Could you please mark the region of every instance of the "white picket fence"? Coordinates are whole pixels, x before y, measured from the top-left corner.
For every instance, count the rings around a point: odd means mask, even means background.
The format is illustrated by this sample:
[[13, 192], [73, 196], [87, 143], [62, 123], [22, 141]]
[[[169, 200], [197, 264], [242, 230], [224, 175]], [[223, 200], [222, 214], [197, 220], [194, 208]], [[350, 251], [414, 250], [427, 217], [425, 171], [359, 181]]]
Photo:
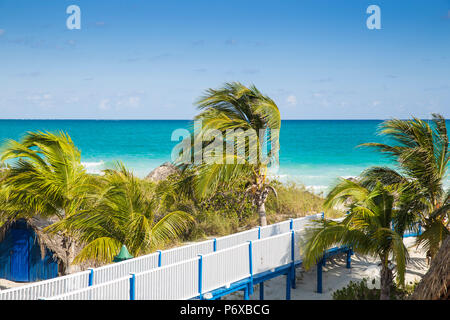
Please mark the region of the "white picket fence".
[[197, 296], [199, 291], [198, 287], [199, 283], [199, 257], [198, 257], [156, 269], [148, 271], [135, 275], [135, 299], [140, 300], [185, 300]]
[[202, 265], [201, 269], [202, 279], [202, 284], [201, 289], [202, 293], [208, 292], [223, 286], [227, 286], [234, 282], [250, 277], [249, 243], [245, 243], [240, 245], [213, 253], [202, 257]]
[[[292, 257], [292, 232], [287, 231], [287, 233], [256, 241], [253, 242], [252, 254], [253, 270], [255, 274], [261, 273], [287, 264], [293, 262]], [[299, 247], [295, 246], [294, 250]]]
[[131, 276], [127, 276], [115, 280], [92, 286], [87, 287], [82, 289], [54, 296], [47, 298], [40, 298], [46, 300], [130, 300], [130, 280]]
[[71, 292], [86, 287], [89, 282], [90, 271], [86, 271], [52, 279], [46, 280], [16, 288], [4, 290], [0, 290], [0, 300], [36, 300], [40, 298], [44, 298]]
[[234, 234], [219, 238], [216, 239], [216, 242], [217, 250], [221, 250], [229, 248], [243, 243], [248, 241], [257, 240], [259, 237], [259, 231], [257, 228], [253, 229]]
[[[263, 239], [252, 241], [219, 251], [199, 256], [195, 258], [152, 270], [136, 274], [114, 281], [92, 286], [81, 290], [49, 298], [51, 300], [81, 300], [88, 299], [95, 300], [99, 299], [118, 300], [122, 299], [151, 300], [179, 300], [190, 299], [223, 287], [229, 287], [232, 283], [246, 279], [250, 279], [251, 275], [260, 273], [278, 268], [294, 262], [292, 258], [294, 251], [299, 249], [298, 244], [292, 243], [296, 233], [303, 232], [299, 231], [291, 231]], [[127, 285], [127, 281], [133, 285]]]
[[127, 276], [131, 273], [136, 273], [141, 272], [152, 269], [157, 268], [159, 264], [159, 258], [160, 254], [158, 252], [152, 254], [143, 256], [120, 262], [113, 264], [106, 265], [98, 268], [93, 269], [93, 285], [100, 284], [114, 280], [122, 277]]
[[206, 254], [210, 253], [214, 251], [214, 240], [205, 241], [193, 244], [175, 248], [167, 250], [161, 252], [161, 265], [167, 265], [179, 262], [196, 257], [200, 254]]
[[[125, 279], [130, 279], [129, 273], [136, 273], [135, 283], [136, 299], [186, 299], [198, 294], [198, 284], [199, 272], [195, 265], [200, 260], [199, 255], [203, 255], [202, 260], [204, 271], [202, 279], [206, 286], [201, 288], [202, 292], [220, 284], [224, 285], [248, 275], [248, 271], [244, 274], [243, 270], [250, 265], [248, 249], [248, 241], [252, 241], [255, 247], [253, 257], [260, 255], [254, 262], [257, 271], [264, 269], [269, 265], [269, 270], [275, 267], [280, 261], [284, 263], [290, 259], [289, 240], [291, 230], [304, 230], [313, 220], [321, 219], [322, 213], [310, 216], [294, 219], [263, 227], [260, 227], [231, 235], [158, 252], [117, 263], [70, 275], [31, 284], [16, 288], [0, 291], [0, 300], [22, 300], [54, 297], [83, 299], [87, 297], [89, 292], [95, 291], [95, 294], [91, 294], [89, 299], [95, 299], [103, 296], [99, 293], [118, 285], [122, 291], [126, 291]], [[125, 293], [104, 296], [104, 299], [120, 299], [124, 298]], [[223, 274], [218, 273], [219, 266], [227, 266], [228, 270], [223, 270]], [[296, 232], [295, 239], [299, 242], [300, 236]], [[266, 247], [261, 247], [262, 243], [266, 243]], [[174, 281], [173, 286], [167, 285]], [[117, 280], [120, 284], [114, 284]]]

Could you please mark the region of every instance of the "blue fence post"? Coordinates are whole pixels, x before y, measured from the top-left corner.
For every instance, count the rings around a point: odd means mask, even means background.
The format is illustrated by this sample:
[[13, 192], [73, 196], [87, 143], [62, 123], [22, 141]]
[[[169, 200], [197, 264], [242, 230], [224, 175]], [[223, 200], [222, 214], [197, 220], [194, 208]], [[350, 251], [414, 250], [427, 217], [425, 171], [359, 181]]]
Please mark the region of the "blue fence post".
[[88, 286], [92, 286], [93, 284], [94, 273], [94, 269], [93, 268], [89, 268], [90, 272], [88, 282]]
[[202, 289], [202, 271], [203, 257], [202, 255], [198, 255], [199, 257], [199, 262], [198, 269], [199, 275], [198, 273], [199, 281], [198, 288], [199, 292], [199, 296], [200, 300], [203, 300]]
[[317, 291], [318, 293], [322, 293], [322, 261], [320, 260], [317, 264]]
[[249, 264], [250, 278], [249, 289], [249, 293], [250, 295], [253, 294], [253, 269], [252, 252], [252, 241], [248, 241], [249, 243]]
[[162, 252], [161, 250], [157, 250], [158, 254], [159, 252], [158, 261], [158, 267], [161, 267], [162, 263]]
[[244, 292], [244, 300], [249, 300], [249, 288], [247, 287], [245, 287]]
[[324, 215], [324, 212], [321, 212], [322, 218], [323, 221], [325, 217]]
[[351, 256], [353, 253], [352, 249], [350, 247], [347, 252], [347, 255], [346, 268], [349, 269], [351, 268]]
[[131, 275], [130, 280], [130, 300], [135, 300], [135, 274], [133, 273], [129, 274]]
[[291, 273], [291, 269], [288, 269], [288, 272], [286, 276], [286, 300], [290, 300], [291, 298], [291, 285], [292, 281], [291, 277], [292, 277]]
[[290, 220], [290, 230], [291, 230], [295, 229], [293, 227], [293, 222], [294, 222], [292, 218]]
[[419, 224], [418, 233], [418, 235], [421, 235], [422, 233], [422, 229], [421, 224]]
[[259, 284], [259, 288], [260, 300], [264, 300], [264, 282], [262, 282]]
[[214, 240], [213, 243], [213, 251], [216, 252], [217, 250], [217, 239], [216, 238], [212, 239]]
[[291, 232], [291, 261], [292, 259], [291, 268], [291, 274], [292, 284], [292, 288], [296, 289], [296, 279], [295, 260], [295, 232], [293, 229]]
[[259, 225], [258, 230], [258, 239], [261, 239], [261, 228]]

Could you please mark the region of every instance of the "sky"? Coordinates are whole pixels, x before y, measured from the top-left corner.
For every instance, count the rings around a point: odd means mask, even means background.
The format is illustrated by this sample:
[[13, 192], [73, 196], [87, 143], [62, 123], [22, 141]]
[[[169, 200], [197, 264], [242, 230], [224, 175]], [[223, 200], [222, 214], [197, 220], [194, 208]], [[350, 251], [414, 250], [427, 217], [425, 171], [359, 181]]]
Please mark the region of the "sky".
[[[165, 0], [155, 1], [133, 0], [70, 0], [0, 0], [0, 118], [31, 119], [191, 119], [197, 112], [194, 102], [209, 88], [217, 88], [230, 81], [239, 81], [246, 85], [254, 84], [278, 104], [283, 119], [376, 119], [420, 117], [428, 119], [433, 111], [450, 118], [450, 0], [414, 1], [300, 0]], [[81, 11], [81, 29], [69, 30], [65, 24], [70, 15], [65, 12], [69, 5], [78, 5]], [[370, 15], [366, 11], [370, 5], [379, 5], [381, 29], [368, 29], [366, 23]]]

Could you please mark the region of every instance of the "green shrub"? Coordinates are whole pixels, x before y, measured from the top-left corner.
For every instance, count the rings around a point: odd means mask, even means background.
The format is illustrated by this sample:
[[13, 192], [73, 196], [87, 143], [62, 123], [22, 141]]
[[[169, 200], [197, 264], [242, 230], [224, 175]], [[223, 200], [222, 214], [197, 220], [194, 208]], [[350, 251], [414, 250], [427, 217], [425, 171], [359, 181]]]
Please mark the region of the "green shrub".
[[[300, 217], [321, 212], [323, 211], [324, 198], [307, 190], [304, 186], [291, 182], [284, 184], [274, 179], [271, 183], [277, 191], [278, 199], [276, 199], [274, 195], [270, 194], [266, 203], [266, 208], [269, 216], [277, 215], [281, 217], [275, 221], [283, 220], [289, 217]], [[334, 210], [330, 210], [326, 211], [326, 218], [334, 218], [342, 215], [344, 213]]]
[[213, 212], [225, 218], [228, 217], [234, 220], [236, 219], [243, 224], [256, 213], [253, 205], [245, 194], [244, 186], [238, 186], [234, 189], [230, 190], [223, 190], [217, 193], [209, 199], [203, 201], [198, 204], [198, 209], [203, 212]]
[[204, 238], [208, 236], [221, 236], [226, 235], [237, 232], [241, 223], [237, 215], [225, 215], [219, 214], [213, 211], [201, 211], [195, 216], [196, 220], [196, 224], [194, 228], [190, 232], [189, 238], [194, 239], [199, 239]]
[[[355, 282], [351, 281], [347, 286], [337, 290], [332, 293], [333, 300], [380, 300], [380, 289], [374, 288], [369, 288], [367, 284], [367, 279], [364, 278], [361, 282]], [[398, 300], [405, 299], [406, 296], [412, 292], [411, 287], [407, 287], [403, 289], [393, 284], [391, 288], [391, 293], [390, 300]], [[373, 279], [371, 284], [375, 284], [375, 279]]]
[[[166, 180], [158, 182], [156, 185], [149, 183], [147, 188], [155, 190], [160, 196], [162, 212], [168, 212], [180, 210], [190, 213], [195, 219], [196, 225], [183, 235], [182, 240], [187, 241], [195, 241], [209, 237], [227, 235], [257, 226], [259, 221], [256, 209], [246, 191], [245, 181], [234, 185], [219, 188], [219, 192], [207, 199], [201, 200], [196, 198], [193, 185], [191, 181], [192, 172], [188, 171], [179, 174], [173, 174]], [[303, 186], [292, 183], [284, 184], [273, 179], [270, 184], [277, 190], [277, 198], [271, 192], [266, 202], [266, 210], [269, 223], [274, 223], [288, 219], [318, 213], [323, 211], [324, 198], [309, 191]], [[331, 210], [326, 212], [327, 218], [337, 217], [344, 213]]]

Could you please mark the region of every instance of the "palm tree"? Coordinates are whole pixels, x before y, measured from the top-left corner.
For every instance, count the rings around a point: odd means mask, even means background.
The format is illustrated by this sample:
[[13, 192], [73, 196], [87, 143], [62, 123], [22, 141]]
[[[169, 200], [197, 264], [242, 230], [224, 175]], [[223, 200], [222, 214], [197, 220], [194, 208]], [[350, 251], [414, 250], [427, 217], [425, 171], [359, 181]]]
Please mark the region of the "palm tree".
[[320, 260], [325, 250], [337, 245], [351, 245], [354, 251], [360, 254], [379, 258], [381, 267], [380, 278], [381, 294], [379, 299], [389, 299], [393, 278], [393, 269], [390, 264], [391, 259], [395, 260], [397, 274], [400, 283], [404, 283], [404, 277], [406, 265], [408, 258], [408, 252], [403, 242], [402, 235], [391, 229], [391, 221], [397, 219], [399, 214], [394, 208], [395, 203], [398, 196], [398, 190], [384, 186], [380, 183], [369, 189], [363, 186], [359, 182], [343, 179], [340, 183], [331, 190], [326, 199], [325, 207], [329, 208], [338, 205], [349, 205], [349, 212], [342, 222], [328, 221], [319, 222], [319, 226], [310, 229], [307, 234], [305, 243], [303, 264], [305, 268], [309, 268]]
[[[257, 209], [262, 227], [267, 224], [265, 205], [266, 199], [271, 191], [276, 194], [275, 189], [268, 184], [267, 171], [270, 166], [277, 162], [279, 143], [279, 131], [281, 124], [279, 109], [273, 100], [263, 94], [254, 86], [247, 87], [237, 82], [227, 83], [220, 89], [208, 89], [206, 93], [196, 104], [201, 111], [194, 119], [202, 121], [202, 128], [194, 137], [194, 142], [201, 141], [201, 155], [204, 160], [213, 157], [219, 161], [209, 162], [205, 161], [195, 167], [196, 171], [193, 179], [197, 196], [202, 199], [214, 194], [217, 190], [222, 189], [238, 184], [246, 183], [246, 191]], [[211, 138], [210, 132], [220, 133], [220, 137]], [[215, 151], [212, 147], [219, 147], [219, 152]], [[268, 151], [266, 156], [263, 151], [266, 147]], [[266, 138], [271, 142], [265, 144]]]
[[188, 214], [182, 211], [176, 211], [163, 215], [158, 213], [160, 200], [155, 196], [153, 188], [148, 183], [137, 178], [119, 162], [116, 170], [105, 170], [105, 175], [99, 180], [96, 188], [90, 196], [92, 205], [77, 213], [70, 216], [47, 228], [48, 232], [58, 232], [64, 230], [68, 230], [75, 235], [85, 245], [76, 257], [73, 263], [79, 263], [85, 261], [94, 261], [102, 263], [110, 263], [122, 245], [126, 245], [130, 253], [135, 256], [152, 252], [158, 247], [165, 244], [167, 240], [176, 238], [193, 222], [193, 218]]
[[3, 164], [0, 164], [0, 227], [8, 220], [9, 220], [10, 215], [11, 217], [12, 215], [9, 210], [9, 191], [6, 187], [4, 182], [7, 176], [7, 172], [6, 169]]
[[[60, 220], [72, 215], [82, 208], [86, 193], [89, 188], [89, 178], [81, 163], [80, 151], [76, 147], [69, 136], [62, 132], [54, 134], [46, 132], [28, 132], [20, 142], [12, 140], [7, 141], [0, 161], [10, 161], [3, 187], [7, 189], [9, 210], [5, 211], [9, 219], [15, 219], [20, 217], [27, 218], [37, 215], [44, 217], [55, 217]], [[62, 274], [70, 273], [70, 267], [74, 254], [74, 239], [67, 234], [63, 232], [63, 248], [66, 254], [62, 264]]]
[[424, 244], [428, 249], [429, 257], [434, 257], [442, 242], [449, 233], [448, 229], [450, 206], [450, 190], [445, 191], [443, 184], [446, 177], [450, 154], [448, 149], [449, 141], [445, 120], [441, 115], [433, 114], [432, 123], [415, 118], [411, 120], [400, 120], [396, 119], [385, 121], [380, 128], [380, 133], [393, 142], [389, 144], [375, 143], [366, 143], [361, 145], [373, 148], [394, 160], [396, 164], [396, 169], [381, 167], [372, 167], [365, 172], [366, 181], [375, 183], [380, 180], [386, 185], [393, 185], [401, 183], [410, 185], [404, 191], [404, 201], [399, 206], [399, 210], [409, 212], [409, 216], [415, 216], [417, 220], [421, 222], [424, 228], [424, 232], [418, 239], [418, 244]]
[[8, 176], [9, 171], [5, 168], [4, 170], [0, 171], [0, 227], [7, 222], [11, 222], [17, 219], [22, 218], [27, 218], [32, 210], [26, 207], [25, 203], [19, 204], [11, 201], [11, 197], [15, 194], [12, 188], [6, 185], [6, 181]]

